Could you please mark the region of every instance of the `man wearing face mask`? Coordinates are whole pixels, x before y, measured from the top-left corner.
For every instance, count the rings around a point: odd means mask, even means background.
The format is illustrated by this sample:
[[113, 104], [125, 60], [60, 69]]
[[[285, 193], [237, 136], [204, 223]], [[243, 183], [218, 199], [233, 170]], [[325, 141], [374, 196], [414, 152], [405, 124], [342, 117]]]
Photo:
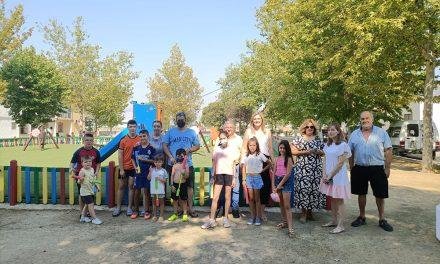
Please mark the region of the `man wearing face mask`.
[[194, 177], [194, 169], [192, 159], [192, 153], [200, 149], [200, 144], [198, 138], [198, 136], [195, 131], [186, 127], [186, 116], [184, 112], [180, 112], [176, 114], [176, 121], [177, 127], [170, 128], [163, 138], [163, 152], [167, 155], [168, 159], [168, 163], [166, 167], [169, 174], [171, 173], [172, 165], [176, 163], [176, 157], [175, 157], [177, 149], [185, 149], [187, 156], [187, 163], [189, 167], [188, 194], [188, 202], [189, 216], [196, 217], [197, 215], [193, 208], [193, 203]]

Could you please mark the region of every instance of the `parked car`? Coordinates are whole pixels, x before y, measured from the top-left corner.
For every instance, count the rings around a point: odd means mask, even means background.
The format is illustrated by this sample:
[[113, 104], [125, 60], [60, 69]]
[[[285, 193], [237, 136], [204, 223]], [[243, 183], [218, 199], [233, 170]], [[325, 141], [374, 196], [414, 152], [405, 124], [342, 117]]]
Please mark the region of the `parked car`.
[[[406, 120], [408, 121], [403, 121], [392, 124], [387, 131], [391, 139], [393, 147], [394, 153], [402, 156], [411, 153], [421, 153], [423, 146], [423, 137], [422, 133], [423, 129], [423, 122], [420, 120]], [[436, 151], [440, 151], [440, 140], [438, 131], [434, 122], [433, 124], [433, 141], [432, 154], [434, 159], [435, 157]]]

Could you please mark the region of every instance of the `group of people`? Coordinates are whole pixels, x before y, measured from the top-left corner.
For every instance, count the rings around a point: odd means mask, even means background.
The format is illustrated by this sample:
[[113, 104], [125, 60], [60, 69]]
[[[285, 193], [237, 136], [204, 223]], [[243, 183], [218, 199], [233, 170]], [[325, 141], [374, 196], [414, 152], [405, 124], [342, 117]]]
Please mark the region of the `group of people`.
[[[265, 207], [269, 204], [270, 198], [279, 202], [282, 220], [276, 227], [280, 229], [287, 228], [289, 237], [295, 237], [291, 206], [291, 196], [293, 200], [293, 206], [301, 211], [299, 221], [303, 223], [314, 220], [314, 211], [325, 208], [327, 195], [331, 198], [332, 220], [321, 226], [334, 228], [329, 233], [337, 234], [344, 231], [344, 201], [350, 198], [351, 194], [358, 195], [359, 215], [351, 225], [358, 227], [366, 224], [365, 212], [366, 198], [369, 182], [373, 191], [379, 213], [379, 226], [387, 231], [393, 231], [392, 226], [384, 218], [384, 199], [388, 197], [388, 180], [392, 155], [390, 138], [384, 129], [373, 125], [373, 113], [364, 110], [360, 117], [360, 127], [352, 132], [347, 142], [339, 124], [335, 123], [328, 126], [328, 139], [325, 143], [318, 138], [319, 125], [312, 119], [306, 119], [299, 128], [300, 135], [296, 137], [290, 142], [282, 139], [277, 145], [277, 157], [273, 148], [271, 131], [266, 128], [261, 112], [254, 114], [243, 138], [236, 134], [234, 121], [226, 121], [220, 133], [212, 155], [212, 172], [213, 196], [210, 213], [207, 221], [202, 225], [203, 229], [214, 228], [217, 224], [215, 219], [219, 216], [219, 207], [223, 208], [223, 227], [230, 228], [229, 211], [231, 207], [233, 217], [239, 218], [239, 194], [241, 185], [250, 209], [250, 216], [246, 224], [258, 226], [267, 221]], [[137, 123], [131, 119], [127, 125], [129, 133], [120, 141], [118, 154], [119, 168], [119, 188], [117, 194], [117, 205], [112, 214], [116, 217], [121, 214], [121, 205], [125, 187], [129, 187], [127, 215], [134, 219], [138, 217], [151, 218], [155, 221], [164, 219], [163, 213], [165, 189], [170, 187], [174, 213], [167, 220], [174, 221], [181, 216], [183, 222], [188, 221], [188, 216], [198, 217], [193, 207], [194, 177], [194, 168], [191, 154], [200, 148], [198, 136], [193, 130], [186, 127], [186, 114], [181, 112], [176, 115], [175, 122], [177, 126], [172, 128], [163, 136], [161, 121], [153, 121], [153, 136], [146, 129], [136, 135]], [[80, 196], [81, 222], [103, 223], [96, 216], [93, 207], [93, 195], [96, 173], [100, 168], [99, 151], [93, 148], [93, 134], [86, 133], [84, 137], [84, 146], [76, 151], [71, 160], [71, 170], [77, 177]], [[139, 197], [142, 193], [143, 209], [139, 209]], [[349, 180], [347, 162], [351, 171]], [[168, 176], [170, 185], [166, 187]]]

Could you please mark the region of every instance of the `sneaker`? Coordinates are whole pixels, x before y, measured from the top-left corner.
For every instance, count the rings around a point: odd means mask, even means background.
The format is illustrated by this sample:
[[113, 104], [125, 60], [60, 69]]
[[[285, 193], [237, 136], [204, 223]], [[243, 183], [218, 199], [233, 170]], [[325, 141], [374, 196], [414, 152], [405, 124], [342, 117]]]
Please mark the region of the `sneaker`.
[[254, 224], [256, 226], [260, 226], [261, 224], [261, 219], [260, 218], [256, 218]]
[[188, 222], [188, 215], [187, 214], [183, 214], [182, 218], [182, 222]]
[[249, 218], [247, 222], [248, 225], [250, 225], [254, 224], [255, 219], [253, 218]]
[[178, 219], [178, 215], [176, 214], [171, 215], [168, 219], [168, 221], [176, 221], [174, 220]]
[[138, 213], [137, 212], [133, 212], [130, 217], [132, 219], [136, 219], [138, 217]]
[[81, 216], [80, 221], [82, 223], [88, 223], [92, 221], [89, 217], [85, 216]]
[[365, 225], [366, 223], [366, 218], [363, 218], [359, 216], [360, 217], [355, 218], [357, 219], [351, 223], [351, 226], [354, 227], [358, 227], [362, 225]]
[[160, 222], [164, 221], [164, 218], [163, 217], [159, 217], [158, 220]]
[[214, 228], [216, 225], [214, 220], [210, 219], [202, 225], [201, 228], [204, 229]]
[[144, 217], [145, 213], [145, 210], [144, 212], [143, 210], [139, 212], [139, 217]]
[[387, 222], [385, 219], [381, 219], [383, 220], [379, 220], [379, 226], [386, 231], [391, 232], [393, 231], [393, 227], [388, 223]]
[[151, 218], [152, 216], [148, 211], [146, 212], [145, 212], [144, 216], [145, 220], [147, 220]]
[[223, 221], [223, 227], [226, 228], [230, 228], [231, 226], [229, 220], [226, 218], [224, 218]]
[[91, 222], [96, 225], [99, 225], [103, 223], [99, 218], [94, 218]]
[[128, 208], [126, 214], [127, 216], [131, 216], [133, 213], [132, 209], [130, 208]]
[[240, 215], [239, 210], [232, 210], [233, 219], [234, 218], [240, 218]]
[[116, 217], [120, 215], [121, 214], [121, 210], [118, 208], [117, 208], [113, 211], [112, 216], [115, 217]]

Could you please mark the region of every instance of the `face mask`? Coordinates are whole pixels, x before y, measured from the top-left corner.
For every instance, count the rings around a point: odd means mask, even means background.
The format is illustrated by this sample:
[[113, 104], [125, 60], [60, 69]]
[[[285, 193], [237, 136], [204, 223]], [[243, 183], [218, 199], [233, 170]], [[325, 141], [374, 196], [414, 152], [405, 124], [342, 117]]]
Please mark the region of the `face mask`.
[[177, 159], [176, 157], [176, 162], [180, 163], [183, 162], [184, 158], [178, 157]]
[[183, 120], [179, 120], [177, 121], [177, 125], [179, 128], [183, 128], [185, 125], [185, 121]]

